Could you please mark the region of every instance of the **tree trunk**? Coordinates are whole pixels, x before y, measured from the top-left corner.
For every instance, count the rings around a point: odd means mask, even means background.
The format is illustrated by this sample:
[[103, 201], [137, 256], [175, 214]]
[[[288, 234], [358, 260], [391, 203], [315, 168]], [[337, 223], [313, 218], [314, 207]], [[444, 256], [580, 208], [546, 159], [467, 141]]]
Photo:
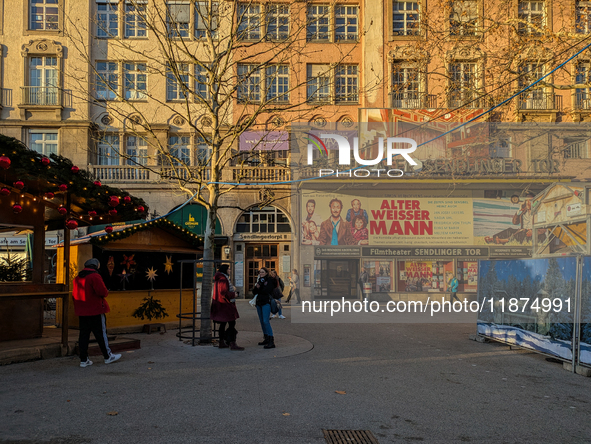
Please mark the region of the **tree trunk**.
[[200, 340], [201, 343], [210, 343], [212, 339], [212, 323], [210, 317], [211, 299], [213, 279], [215, 268], [214, 258], [215, 238], [215, 229], [217, 214], [217, 206], [212, 206], [208, 212], [204, 241], [203, 262], [203, 272], [201, 298], [201, 307]]

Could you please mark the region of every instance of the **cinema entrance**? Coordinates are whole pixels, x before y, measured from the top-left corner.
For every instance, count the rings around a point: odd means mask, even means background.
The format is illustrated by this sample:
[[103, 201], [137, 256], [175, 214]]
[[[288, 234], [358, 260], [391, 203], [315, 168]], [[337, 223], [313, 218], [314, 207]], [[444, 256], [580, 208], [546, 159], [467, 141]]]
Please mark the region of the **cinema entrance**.
[[359, 271], [359, 259], [329, 259], [327, 260], [316, 260], [314, 273], [315, 273], [314, 281], [315, 299], [338, 299], [342, 298], [349, 299], [358, 299], [358, 290], [357, 290]]

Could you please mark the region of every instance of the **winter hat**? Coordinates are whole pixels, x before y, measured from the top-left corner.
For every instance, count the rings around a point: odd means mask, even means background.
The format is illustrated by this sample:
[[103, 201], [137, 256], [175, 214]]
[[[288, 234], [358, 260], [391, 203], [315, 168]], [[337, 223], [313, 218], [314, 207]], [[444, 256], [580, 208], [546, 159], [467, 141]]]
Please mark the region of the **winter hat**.
[[222, 273], [227, 275], [228, 273], [229, 264], [222, 264], [218, 267], [218, 271]]
[[100, 263], [98, 259], [94, 258], [87, 260], [84, 265], [85, 268], [89, 268], [98, 269], [100, 265]]

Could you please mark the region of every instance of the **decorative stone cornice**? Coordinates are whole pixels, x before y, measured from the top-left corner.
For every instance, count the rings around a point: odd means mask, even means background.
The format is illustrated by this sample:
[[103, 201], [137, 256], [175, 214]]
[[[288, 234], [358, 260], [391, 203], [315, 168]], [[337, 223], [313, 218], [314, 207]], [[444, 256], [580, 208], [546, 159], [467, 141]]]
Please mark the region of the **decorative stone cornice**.
[[30, 40], [28, 44], [23, 44], [21, 50], [21, 56], [26, 57], [32, 55], [54, 55], [61, 58], [63, 57], [63, 47], [60, 43], [53, 41], [45, 39], [39, 40]]

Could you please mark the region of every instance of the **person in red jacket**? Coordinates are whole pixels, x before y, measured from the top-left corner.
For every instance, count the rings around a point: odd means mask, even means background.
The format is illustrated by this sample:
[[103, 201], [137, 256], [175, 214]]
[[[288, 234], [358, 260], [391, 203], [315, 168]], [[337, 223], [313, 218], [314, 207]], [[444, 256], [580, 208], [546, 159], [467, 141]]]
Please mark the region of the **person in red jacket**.
[[94, 364], [88, 357], [88, 348], [91, 332], [92, 332], [103, 354], [106, 365], [121, 359], [121, 354], [113, 354], [110, 350], [106, 333], [106, 319], [105, 314], [111, 311], [106, 299], [108, 291], [98, 271], [101, 262], [94, 258], [85, 262], [83, 269], [74, 280], [73, 291], [73, 297], [75, 314], [79, 317], [79, 353], [81, 361], [80, 367], [86, 367]]
[[[219, 323], [219, 348], [228, 348], [239, 351], [245, 348], [239, 347], [236, 342], [237, 331], [235, 327], [236, 321], [239, 317], [235, 302], [236, 295], [234, 289], [229, 280], [229, 264], [221, 264], [218, 268], [217, 272], [214, 276], [214, 287], [210, 312], [211, 320]], [[228, 328], [226, 331], [226, 324], [228, 324]]]

